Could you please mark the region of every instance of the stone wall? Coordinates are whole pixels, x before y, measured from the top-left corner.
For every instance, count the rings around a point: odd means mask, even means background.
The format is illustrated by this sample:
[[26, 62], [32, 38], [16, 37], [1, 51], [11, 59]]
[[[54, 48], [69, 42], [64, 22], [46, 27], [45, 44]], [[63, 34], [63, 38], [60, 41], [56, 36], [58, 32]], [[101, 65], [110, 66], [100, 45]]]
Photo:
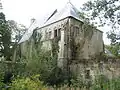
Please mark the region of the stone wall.
[[57, 43], [59, 47], [58, 54], [58, 66], [62, 68], [63, 67], [64, 67], [66, 62], [68, 62], [65, 60], [68, 60], [64, 57], [66, 57], [66, 54], [67, 52], [65, 48], [66, 48], [65, 44], [66, 46], [66, 40], [67, 34], [65, 33], [68, 28], [69, 28], [68, 25], [68, 18], [66, 18], [64, 19], [54, 23], [38, 29], [37, 31], [42, 34], [41, 42], [42, 41], [43, 42], [42, 49], [49, 50], [53, 49], [52, 48], [52, 40], [57, 39], [58, 40]]
[[[99, 55], [103, 52], [104, 48], [102, 37], [102, 32], [90, 26], [85, 29], [84, 24], [84, 23], [76, 19], [69, 17], [71, 18], [66, 18], [64, 19], [49, 25], [45, 26], [42, 27], [37, 30], [38, 33], [42, 33], [40, 34], [42, 35], [41, 42], [43, 42], [42, 47], [42, 49], [47, 50], [51, 50], [52, 48], [52, 40], [56, 39], [55, 38], [59, 39], [57, 43], [58, 43], [59, 48], [58, 53], [58, 60], [57, 62], [59, 67], [64, 69], [68, 70], [69, 64], [71, 68], [70, 68], [72, 72], [78, 73], [80, 72], [78, 71], [83, 72], [86, 68], [90, 68], [93, 73], [95, 71], [91, 69], [91, 66], [92, 67], [96, 68], [96, 72], [97, 70], [97, 68], [93, 65], [98, 65], [98, 63], [94, 63], [90, 64], [88, 63], [87, 65], [89, 66], [86, 66], [86, 63], [73, 63], [75, 62], [79, 62], [79, 61], [84, 59], [88, 60], [89, 59], [91, 61], [90, 59], [96, 57], [94, 56]], [[29, 38], [31, 39], [21, 44], [21, 52], [24, 57], [29, 58], [33, 55], [31, 55], [32, 51], [33, 43], [34, 42], [32, 38]], [[80, 74], [75, 74], [78, 75]], [[83, 69], [84, 67], [85, 69]]]
[[[103, 33], [100, 31], [91, 26], [87, 25], [89, 26], [86, 25], [85, 27], [84, 23], [81, 22], [73, 18], [72, 17], [70, 22], [71, 30], [72, 35], [70, 36], [73, 36], [73, 41], [74, 45], [73, 43], [73, 48], [75, 48], [75, 52], [71, 52], [77, 54], [75, 55], [75, 59], [88, 59], [92, 58], [96, 55], [98, 55], [103, 52], [104, 52], [104, 45], [102, 37]], [[78, 29], [80, 31], [77, 31], [77, 27]]]
[[32, 55], [31, 56], [32, 52], [32, 47], [35, 47], [32, 45], [34, 45], [33, 41], [34, 42], [32, 38], [31, 39], [25, 42], [21, 43], [20, 47], [21, 49], [21, 56], [19, 56], [25, 59], [27, 59], [31, 57]]
[[[81, 77], [85, 79], [86, 74], [90, 74], [88, 75], [91, 76], [94, 81], [94, 79], [95, 77], [100, 75], [104, 75], [108, 78], [110, 79], [120, 77], [120, 60], [118, 59], [108, 59], [104, 60], [99, 60], [101, 61], [91, 60], [85, 61], [85, 60], [77, 62], [72, 62], [69, 67], [70, 67], [70, 70], [74, 76], [79, 78], [79, 77], [83, 76]], [[86, 73], [87, 72], [89, 73]]]

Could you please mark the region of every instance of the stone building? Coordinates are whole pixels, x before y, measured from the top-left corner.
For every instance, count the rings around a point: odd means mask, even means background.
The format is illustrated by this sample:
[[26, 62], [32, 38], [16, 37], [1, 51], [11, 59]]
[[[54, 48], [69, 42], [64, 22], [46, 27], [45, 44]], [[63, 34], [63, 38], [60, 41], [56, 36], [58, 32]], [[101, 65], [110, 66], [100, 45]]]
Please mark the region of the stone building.
[[[79, 16], [79, 12], [70, 2], [68, 3], [67, 3], [63, 9], [59, 11], [55, 10], [53, 13], [46, 21], [42, 26], [39, 26], [36, 31], [42, 35], [41, 41], [43, 41], [43, 43], [42, 48], [46, 50], [51, 50], [52, 48], [51, 40], [56, 39], [59, 47], [58, 58], [58, 66], [62, 68], [62, 67], [66, 67], [68, 63], [73, 61], [78, 61], [86, 59], [89, 60], [93, 58], [97, 55], [100, 55], [104, 50], [103, 37], [102, 39], [103, 33], [103, 32], [91, 26], [85, 24]], [[30, 41], [32, 35], [35, 28], [34, 21], [33, 24], [23, 36], [19, 43], [21, 46], [22, 53], [23, 55], [27, 54], [25, 52], [26, 42]], [[26, 52], [28, 52], [27, 50]]]

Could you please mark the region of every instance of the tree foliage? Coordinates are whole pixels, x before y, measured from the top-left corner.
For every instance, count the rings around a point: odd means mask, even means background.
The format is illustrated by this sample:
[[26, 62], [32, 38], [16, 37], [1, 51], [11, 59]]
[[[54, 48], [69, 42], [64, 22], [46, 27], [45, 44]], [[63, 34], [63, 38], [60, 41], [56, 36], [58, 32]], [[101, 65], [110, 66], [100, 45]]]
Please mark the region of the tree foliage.
[[11, 60], [12, 53], [13, 51], [12, 50], [14, 49], [11, 49], [15, 46], [13, 45], [20, 40], [22, 36], [25, 32], [26, 31], [26, 27], [25, 26], [21, 24], [17, 24], [14, 20], [9, 20], [7, 21], [5, 17], [4, 13], [1, 12], [0, 15], [0, 57], [3, 57], [7, 60]]
[[39, 80], [39, 75], [34, 75], [36, 76], [26, 77], [21, 77], [23, 78], [19, 77], [12, 81], [11, 86], [12, 87], [8, 90], [38, 90], [45, 89], [42, 82]]
[[8, 26], [7, 22], [5, 18], [5, 15], [2, 13], [0, 13], [0, 57], [4, 56], [7, 60], [10, 60], [10, 51], [11, 37], [11, 31]]
[[116, 45], [106, 45], [105, 47], [114, 55], [118, 57], [120, 53], [119, 49], [120, 51], [120, 47], [119, 43], [114, 44]]
[[13, 20], [8, 20], [8, 23], [7, 21], [10, 31], [11, 29], [12, 35], [11, 33], [12, 39], [12, 41], [17, 42], [19, 41], [27, 29], [23, 24], [19, 24]]
[[89, 16], [88, 18], [90, 21], [92, 23], [98, 26], [102, 26], [107, 25], [110, 27], [111, 27], [111, 29], [107, 34], [109, 39], [111, 39], [111, 43], [114, 44], [118, 41], [116, 40], [119, 40], [120, 38], [119, 29], [118, 31], [120, 24], [120, 1], [118, 0], [94, 0], [92, 1], [88, 1], [87, 3], [83, 4], [82, 10], [83, 10], [84, 15]]
[[[40, 74], [40, 78], [39, 78], [42, 82], [43, 80], [45, 84], [52, 85], [57, 85], [63, 83], [65, 78], [64, 79], [64, 74], [62, 70], [61, 69], [57, 67], [57, 56], [59, 48], [57, 44], [58, 44], [58, 40], [54, 39], [56, 40], [52, 39], [54, 40], [50, 41], [52, 44], [52, 50], [46, 50], [46, 48], [41, 47], [43, 46], [43, 42], [41, 40], [41, 34], [36, 31], [38, 30], [34, 30], [33, 34], [31, 38], [31, 40], [29, 40], [27, 45], [28, 49], [28, 54], [26, 54], [24, 60], [22, 60], [26, 63], [25, 68], [24, 76], [29, 76], [33, 75]], [[32, 44], [32, 48], [31, 46]]]

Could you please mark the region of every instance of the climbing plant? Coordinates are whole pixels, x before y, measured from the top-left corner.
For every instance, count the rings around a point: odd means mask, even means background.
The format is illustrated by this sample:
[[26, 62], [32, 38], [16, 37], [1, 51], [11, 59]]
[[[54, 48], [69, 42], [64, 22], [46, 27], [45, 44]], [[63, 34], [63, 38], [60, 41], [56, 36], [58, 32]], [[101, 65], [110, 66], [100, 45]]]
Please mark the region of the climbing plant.
[[[32, 51], [30, 55], [31, 55], [30, 57], [25, 59], [26, 63], [25, 69], [24, 76], [29, 76], [39, 74], [40, 76], [39, 78], [42, 82], [43, 80], [45, 84], [52, 85], [57, 85], [63, 82], [64, 80], [63, 75], [64, 77], [64, 72], [63, 74], [61, 69], [57, 67], [57, 63], [59, 48], [58, 44], [59, 40], [59, 38], [57, 38], [57, 37], [51, 40], [51, 50], [46, 50], [42, 47], [43, 43], [42, 39], [41, 41], [41, 37], [42, 37], [40, 33], [39, 33], [35, 30], [33, 33], [33, 34], [30, 41], [29, 42], [28, 47], [29, 47], [28, 51], [29, 50], [31, 49]], [[32, 44], [32, 48], [31, 46]]]
[[82, 26], [82, 27], [84, 34], [84, 38], [88, 38], [90, 40], [92, 38], [94, 31], [92, 31], [96, 28], [94, 27], [93, 26], [86, 23], [85, 22]]

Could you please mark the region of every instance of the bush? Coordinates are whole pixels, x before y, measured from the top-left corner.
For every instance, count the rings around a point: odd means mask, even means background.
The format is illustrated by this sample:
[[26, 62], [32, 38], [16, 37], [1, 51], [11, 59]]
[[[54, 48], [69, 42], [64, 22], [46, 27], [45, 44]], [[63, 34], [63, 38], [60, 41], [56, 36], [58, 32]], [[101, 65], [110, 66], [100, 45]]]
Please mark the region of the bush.
[[0, 89], [1, 90], [1, 89], [4, 85], [3, 80], [3, 73], [0, 73]]
[[[47, 77], [46, 77], [44, 81], [46, 82], [44, 83], [47, 83], [49, 85], [55, 86], [53, 85], [58, 86], [59, 86], [65, 83], [63, 82], [67, 79], [64, 73], [59, 67], [55, 67], [51, 72], [52, 73], [48, 73], [51, 74]], [[44, 77], [44, 76], [43, 75], [43, 77]]]
[[92, 87], [92, 90], [120, 90], [120, 78], [117, 78], [109, 79], [103, 75], [101, 75], [101, 77], [100, 75], [94, 83]]
[[44, 88], [43, 84], [44, 83], [39, 80], [39, 75], [35, 75], [37, 76], [27, 77], [22, 78], [24, 77], [20, 78], [19, 76], [17, 79], [13, 80], [11, 86], [10, 90], [40, 90]]

